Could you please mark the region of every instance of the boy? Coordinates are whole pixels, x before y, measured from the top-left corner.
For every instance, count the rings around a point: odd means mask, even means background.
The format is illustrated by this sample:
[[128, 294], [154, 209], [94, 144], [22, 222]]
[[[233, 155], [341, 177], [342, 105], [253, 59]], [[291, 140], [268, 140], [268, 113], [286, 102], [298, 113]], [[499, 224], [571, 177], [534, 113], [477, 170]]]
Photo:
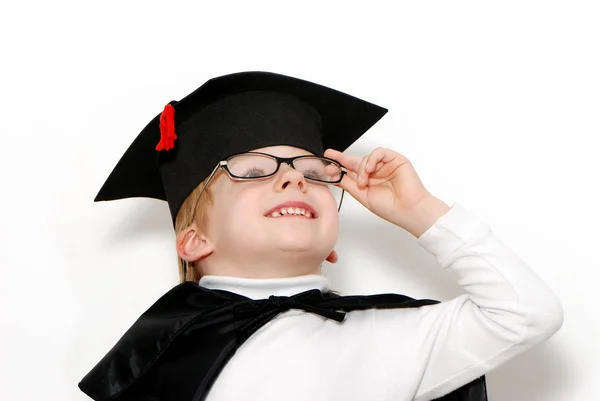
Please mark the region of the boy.
[[[387, 110], [334, 90], [302, 80], [271, 73], [249, 72], [214, 78], [179, 102], [171, 102], [138, 136], [105, 183], [96, 200], [143, 196], [167, 199], [176, 231], [182, 281], [147, 310], [78, 386], [95, 400], [366, 400], [447, 400], [476, 401], [486, 400], [484, 374], [553, 335], [562, 324], [562, 308], [553, 293], [489, 228], [456, 203], [451, 208], [426, 190], [408, 159], [398, 153], [379, 147], [364, 159], [340, 153], [379, 120]], [[375, 214], [411, 232], [442, 266], [453, 270], [467, 293], [449, 301], [416, 300], [402, 295], [340, 296], [333, 293], [319, 268], [323, 260], [336, 261], [337, 215], [339, 204], [331, 191], [334, 186], [345, 190]]]

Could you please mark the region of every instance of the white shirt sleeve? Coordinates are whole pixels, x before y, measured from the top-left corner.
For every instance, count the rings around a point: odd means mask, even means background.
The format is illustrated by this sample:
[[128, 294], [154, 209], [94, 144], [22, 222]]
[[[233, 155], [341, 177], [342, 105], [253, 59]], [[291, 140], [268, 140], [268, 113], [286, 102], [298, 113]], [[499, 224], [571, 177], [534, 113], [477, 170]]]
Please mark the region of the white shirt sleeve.
[[[408, 384], [403, 374], [408, 368], [422, 376], [416, 391], [414, 401], [423, 401], [438, 398], [479, 377], [519, 354], [548, 339], [561, 327], [563, 320], [562, 307], [553, 293], [537, 275], [506, 245], [492, 232], [489, 226], [472, 215], [456, 202], [447, 213], [442, 216], [424, 233], [417, 239], [418, 244], [432, 254], [439, 266], [453, 270], [466, 293], [446, 302], [405, 311], [402, 316], [392, 310], [379, 310], [374, 314], [375, 334], [389, 378], [399, 388]], [[415, 362], [411, 367], [405, 366], [410, 360]], [[405, 343], [408, 329], [409, 344]]]

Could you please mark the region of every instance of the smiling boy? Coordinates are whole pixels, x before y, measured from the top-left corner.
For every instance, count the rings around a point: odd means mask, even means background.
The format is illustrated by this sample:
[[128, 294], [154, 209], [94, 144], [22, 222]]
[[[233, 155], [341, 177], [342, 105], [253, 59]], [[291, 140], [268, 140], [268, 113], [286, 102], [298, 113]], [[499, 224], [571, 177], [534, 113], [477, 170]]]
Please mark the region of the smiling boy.
[[[333, 249], [338, 235], [338, 218], [336, 201], [327, 185], [320, 185], [305, 178], [302, 172], [282, 163], [276, 175], [267, 179], [242, 183], [231, 180], [225, 172], [218, 174], [209, 184], [217, 202], [210, 206], [206, 212], [209, 217], [204, 231], [195, 222], [181, 231], [177, 237], [178, 253], [183, 260], [197, 263], [199, 276], [212, 275], [257, 278], [291, 277], [310, 274], [320, 274], [320, 267], [324, 260], [335, 261], [336, 257]], [[252, 150], [257, 152], [286, 157], [308, 155], [312, 153], [298, 148], [286, 146], [272, 146]], [[276, 162], [256, 153], [253, 159], [249, 154], [238, 156], [243, 169], [262, 163], [276, 167]], [[296, 210], [310, 214], [295, 214]], [[299, 157], [298, 164], [304, 160]]]
[[[381, 147], [362, 158], [342, 152], [385, 114], [386, 110], [348, 95], [309, 82], [272, 73], [247, 72], [212, 79], [180, 102], [173, 102], [140, 133], [103, 186], [96, 201], [145, 196], [167, 200], [177, 235], [176, 244], [182, 281], [147, 310], [78, 386], [94, 400], [140, 401], [259, 400], [443, 400], [480, 401], [487, 399], [482, 375], [551, 337], [563, 323], [560, 302], [542, 280], [484, 224], [457, 203], [450, 207], [427, 191], [407, 157]], [[319, 271], [323, 260], [336, 261], [339, 201], [333, 193], [335, 187], [344, 189], [376, 215], [412, 233], [422, 247], [435, 256], [440, 267], [452, 269], [466, 293], [449, 301], [416, 300], [402, 295], [339, 296], [331, 292], [329, 282]]]

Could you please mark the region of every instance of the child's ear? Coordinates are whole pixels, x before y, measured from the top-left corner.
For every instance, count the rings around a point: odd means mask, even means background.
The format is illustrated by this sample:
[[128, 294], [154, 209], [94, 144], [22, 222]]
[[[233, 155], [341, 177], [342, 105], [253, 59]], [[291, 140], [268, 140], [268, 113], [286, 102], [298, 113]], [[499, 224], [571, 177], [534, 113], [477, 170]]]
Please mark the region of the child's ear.
[[330, 262], [331, 263], [336, 263], [338, 259], [338, 255], [336, 251], [334, 250], [332, 250], [328, 257], [327, 256], [326, 261]]
[[209, 255], [213, 252], [214, 248], [212, 244], [198, 228], [195, 222], [177, 235], [176, 244], [177, 253], [181, 259], [190, 262], [195, 262]]

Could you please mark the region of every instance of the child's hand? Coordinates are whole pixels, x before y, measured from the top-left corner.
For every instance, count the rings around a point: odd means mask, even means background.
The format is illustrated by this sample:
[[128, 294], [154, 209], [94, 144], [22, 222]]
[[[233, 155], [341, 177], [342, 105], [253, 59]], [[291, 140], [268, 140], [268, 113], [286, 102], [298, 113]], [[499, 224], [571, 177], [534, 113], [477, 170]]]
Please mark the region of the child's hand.
[[361, 157], [347, 154], [328, 148], [323, 155], [341, 163], [349, 171], [338, 185], [350, 194], [373, 213], [384, 219], [402, 227], [407, 227], [416, 212], [416, 207], [425, 199], [433, 197], [426, 189], [409, 160], [404, 156], [389, 149], [379, 147], [372, 151], [369, 156]]

